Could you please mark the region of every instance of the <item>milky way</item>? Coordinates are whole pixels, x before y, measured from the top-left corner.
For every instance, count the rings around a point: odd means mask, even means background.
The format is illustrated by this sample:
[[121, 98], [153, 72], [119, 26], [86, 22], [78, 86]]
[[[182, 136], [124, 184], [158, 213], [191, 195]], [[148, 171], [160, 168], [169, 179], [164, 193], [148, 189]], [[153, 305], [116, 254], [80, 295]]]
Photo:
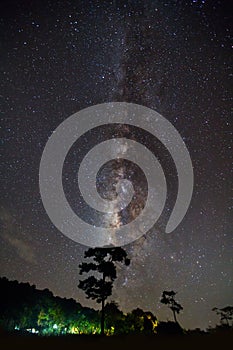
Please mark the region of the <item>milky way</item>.
[[[228, 1], [175, 1], [117, 1], [111, 2], [93, 1], [1, 2], [1, 123], [3, 131], [1, 141], [3, 148], [1, 163], [1, 222], [0, 275], [34, 284], [40, 289], [48, 288], [56, 295], [76, 298], [84, 305], [96, 307], [95, 303], [86, 300], [83, 292], [77, 288], [79, 277], [78, 265], [82, 262], [86, 247], [70, 240], [55, 228], [44, 210], [39, 191], [39, 166], [42, 152], [49, 137], [59, 124], [71, 115], [87, 107], [106, 102], [132, 102], [154, 109], [172, 123], [185, 141], [193, 163], [195, 179], [193, 197], [188, 212], [180, 225], [170, 234], [164, 234], [164, 226], [171, 211], [177, 194], [177, 175], [170, 155], [160, 142], [146, 132], [127, 126], [97, 128], [87, 133], [73, 145], [65, 161], [63, 172], [63, 183], [66, 196], [73, 209], [91, 224], [119, 226], [141, 212], [147, 193], [147, 188], [143, 173], [132, 164], [122, 161], [109, 163], [99, 171], [97, 185], [102, 196], [110, 199], [116, 195], [117, 182], [123, 178], [132, 180], [137, 191], [137, 198], [129, 210], [122, 213], [121, 217], [101, 217], [84, 204], [78, 189], [77, 172], [81, 159], [95, 144], [114, 137], [124, 137], [141, 142], [153, 152], [159, 160], [166, 175], [168, 190], [168, 200], [162, 216], [151, 230], [133, 243], [125, 247], [132, 262], [129, 267], [119, 267], [112, 297], [124, 312], [138, 307], [152, 311], [160, 320], [172, 319], [168, 309], [159, 302], [162, 291], [172, 289], [178, 292], [177, 299], [184, 309], [178, 320], [186, 328], [215, 326], [217, 319], [211, 308], [222, 307], [232, 304], [232, 220], [230, 213], [232, 206], [231, 198], [232, 158], [232, 128], [230, 116], [231, 45], [232, 28]], [[109, 173], [114, 173], [115, 182], [109, 179]]]

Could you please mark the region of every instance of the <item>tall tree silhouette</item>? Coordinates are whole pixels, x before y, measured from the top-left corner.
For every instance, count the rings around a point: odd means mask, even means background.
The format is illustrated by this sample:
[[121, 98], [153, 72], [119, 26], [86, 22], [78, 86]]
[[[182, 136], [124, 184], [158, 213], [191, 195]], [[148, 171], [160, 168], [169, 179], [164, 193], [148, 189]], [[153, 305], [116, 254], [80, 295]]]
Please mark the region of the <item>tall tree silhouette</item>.
[[168, 305], [171, 310], [172, 310], [174, 319], [176, 323], [178, 323], [177, 321], [176, 314], [179, 314], [180, 311], [184, 309], [183, 308], [180, 304], [176, 302], [174, 298], [177, 293], [173, 291], [163, 291], [161, 300], [161, 303]]
[[[101, 334], [104, 335], [104, 321], [105, 317], [104, 313], [105, 301], [112, 293], [113, 283], [117, 276], [115, 263], [118, 262], [124, 263], [126, 266], [130, 264], [130, 259], [127, 258], [127, 253], [123, 248], [119, 247], [112, 248], [89, 248], [85, 253], [84, 258], [92, 258], [92, 262], [85, 263], [85, 262], [79, 265], [80, 270], [80, 274], [92, 272], [92, 275], [84, 280], [80, 280], [78, 287], [86, 293], [87, 297], [97, 301], [97, 303], [101, 303]], [[98, 279], [98, 273], [102, 276]]]

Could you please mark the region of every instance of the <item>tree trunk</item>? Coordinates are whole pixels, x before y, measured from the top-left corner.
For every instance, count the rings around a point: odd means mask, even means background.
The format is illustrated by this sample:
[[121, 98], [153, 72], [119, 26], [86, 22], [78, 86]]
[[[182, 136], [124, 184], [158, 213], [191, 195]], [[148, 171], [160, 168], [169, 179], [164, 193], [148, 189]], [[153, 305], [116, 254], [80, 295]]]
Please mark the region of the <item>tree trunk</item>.
[[105, 317], [104, 312], [104, 299], [102, 299], [101, 306], [102, 304], [101, 319], [101, 335], [104, 335], [104, 320], [105, 319], [104, 315]]
[[174, 310], [172, 310], [175, 322], [178, 323], [177, 321], [176, 314]]
[[[102, 295], [101, 308], [102, 309], [101, 314], [101, 335], [104, 335], [104, 327], [105, 315], [104, 308], [105, 304], [105, 300], [104, 295]], [[105, 276], [103, 273], [103, 286], [105, 281]]]

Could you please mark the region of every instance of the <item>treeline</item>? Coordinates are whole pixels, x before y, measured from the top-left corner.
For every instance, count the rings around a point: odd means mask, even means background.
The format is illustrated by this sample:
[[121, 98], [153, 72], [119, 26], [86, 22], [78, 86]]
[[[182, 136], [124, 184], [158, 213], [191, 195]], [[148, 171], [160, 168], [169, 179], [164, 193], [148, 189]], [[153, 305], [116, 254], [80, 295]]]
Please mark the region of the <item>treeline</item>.
[[[0, 327], [4, 330], [11, 332], [13, 331], [37, 333], [42, 335], [57, 334], [100, 334], [100, 312], [91, 308], [84, 307], [73, 299], [62, 298], [57, 296], [54, 296], [52, 292], [47, 289], [41, 290], [36, 289], [35, 285], [31, 285], [28, 283], [20, 283], [17, 281], [10, 281], [4, 277], [0, 279], [1, 300], [0, 301]], [[116, 334], [143, 333], [152, 334], [156, 332], [157, 320], [155, 316], [150, 312], [145, 312], [138, 308], [129, 313], [125, 314], [118, 308], [117, 304], [113, 302], [105, 304], [105, 328], [107, 334]]]
[[[26, 334], [32, 333], [40, 335], [58, 335], [81, 334], [101, 334], [101, 329], [100, 322], [101, 312], [89, 307], [84, 307], [79, 303], [73, 299], [62, 298], [54, 295], [49, 289], [39, 290], [35, 286], [28, 283], [20, 283], [17, 281], [10, 281], [4, 277], [0, 279], [0, 289], [1, 293], [0, 306], [0, 330], [11, 333]], [[220, 316], [220, 325], [206, 331], [202, 331], [199, 329], [186, 331], [181, 328], [178, 322], [164, 322], [158, 321], [155, 315], [149, 311], [144, 311], [138, 308], [128, 313], [123, 313], [115, 302], [105, 304], [105, 334], [109, 335], [146, 334], [167, 335], [176, 334], [202, 334], [215, 333], [221, 331], [232, 331], [233, 307], [228, 306], [221, 309], [215, 308], [212, 310]], [[174, 292], [164, 292], [161, 302], [167, 304], [174, 312]]]

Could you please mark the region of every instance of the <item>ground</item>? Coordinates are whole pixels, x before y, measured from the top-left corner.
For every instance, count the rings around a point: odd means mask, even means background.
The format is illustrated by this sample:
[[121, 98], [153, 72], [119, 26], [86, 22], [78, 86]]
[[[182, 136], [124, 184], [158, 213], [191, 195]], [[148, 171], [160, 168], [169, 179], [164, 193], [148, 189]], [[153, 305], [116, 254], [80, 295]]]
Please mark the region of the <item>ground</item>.
[[11, 349], [28, 349], [32, 350], [39, 349], [43, 350], [60, 348], [63, 349], [109, 349], [111, 350], [120, 349], [144, 348], [154, 349], [158, 348], [167, 349], [198, 349], [202, 348], [209, 349], [230, 344], [233, 340], [233, 333], [228, 333], [226, 334], [197, 335], [175, 336], [161, 336], [163, 337], [155, 336], [113, 336], [109, 337], [93, 336], [65, 336], [49, 337], [27, 336], [15, 336], [3, 334], [1, 336], [1, 345], [3, 345], [2, 349], [6, 350]]

